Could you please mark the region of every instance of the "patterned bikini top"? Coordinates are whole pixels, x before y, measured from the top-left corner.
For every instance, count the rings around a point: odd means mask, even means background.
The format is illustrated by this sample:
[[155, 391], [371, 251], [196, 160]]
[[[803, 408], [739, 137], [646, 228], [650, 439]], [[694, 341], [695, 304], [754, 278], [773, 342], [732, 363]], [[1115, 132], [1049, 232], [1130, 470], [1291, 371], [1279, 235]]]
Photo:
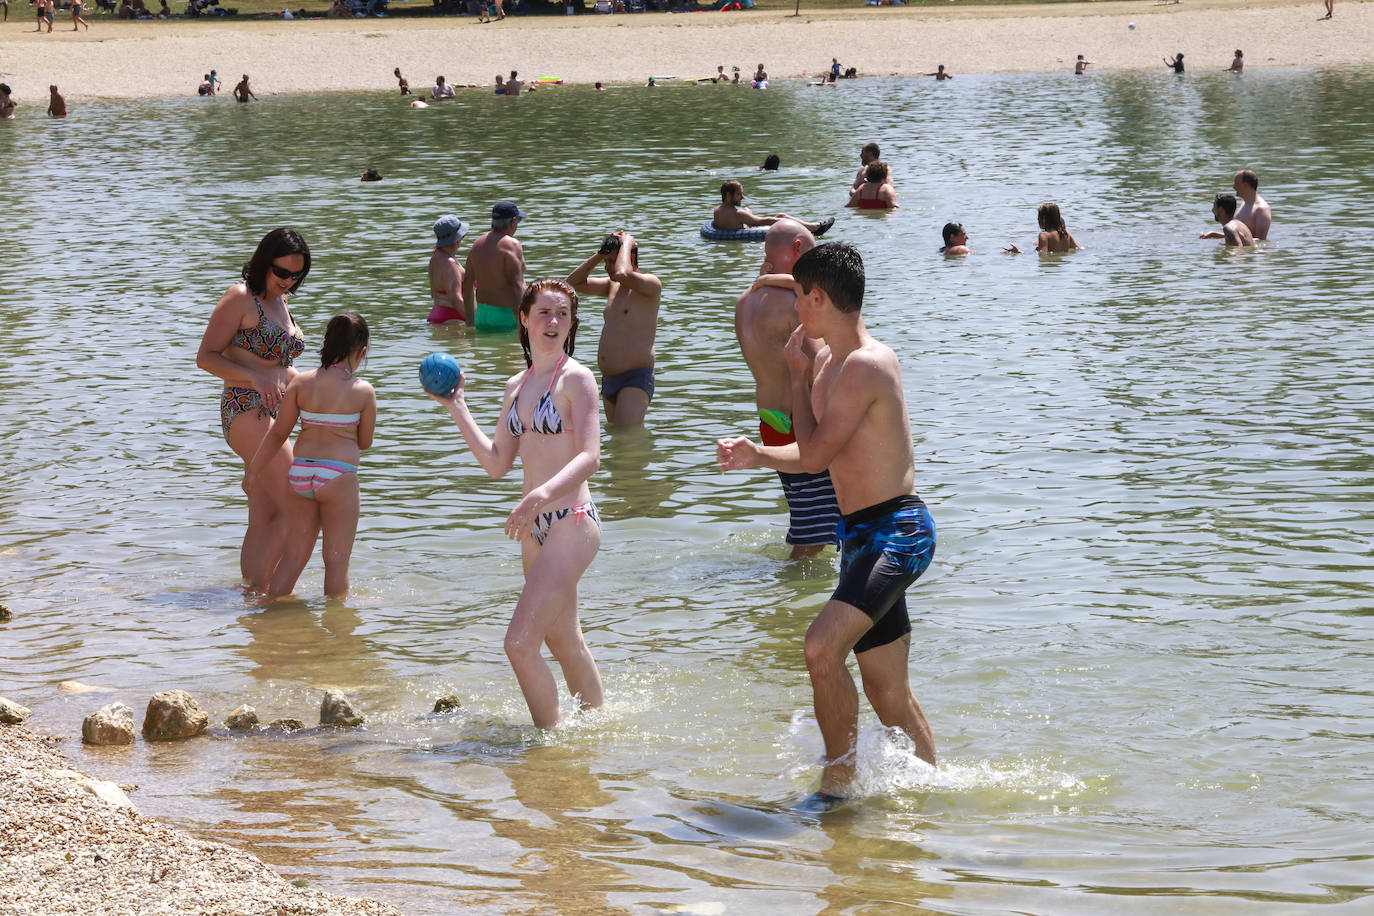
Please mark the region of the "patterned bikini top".
[[[254, 299], [259, 318], [257, 325], [247, 330], [239, 329], [232, 338], [232, 343], [265, 360], [274, 361], [285, 367], [293, 364], [295, 358], [301, 355], [305, 347], [304, 338], [268, 320], [260, 302], [255, 294]], [[289, 308], [287, 315], [290, 322]]]
[[[552, 391], [557, 377], [566, 359], [566, 352], [560, 358], [551, 377], [548, 389], [543, 394], [536, 403], [531, 415], [530, 431], [541, 434], [550, 435], [561, 434], [565, 432], [562, 420], [552, 397]], [[522, 436], [526, 429], [518, 414], [518, 402], [519, 396], [532, 370], [532, 366], [525, 374], [513, 399], [507, 417], [507, 427], [512, 436], [518, 438]]]

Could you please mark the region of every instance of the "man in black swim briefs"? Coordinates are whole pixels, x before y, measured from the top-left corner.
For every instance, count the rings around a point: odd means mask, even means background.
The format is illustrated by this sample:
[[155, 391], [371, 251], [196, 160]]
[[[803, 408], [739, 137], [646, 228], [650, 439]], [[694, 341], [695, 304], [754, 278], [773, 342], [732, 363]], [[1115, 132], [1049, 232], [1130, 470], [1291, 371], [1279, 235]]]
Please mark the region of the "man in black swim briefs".
[[[788, 341], [786, 355], [791, 377], [793, 428], [803, 471], [829, 470], [843, 518], [839, 527], [842, 555], [839, 585], [807, 631], [804, 654], [812, 683], [815, 711], [827, 752], [820, 790], [801, 804], [804, 810], [823, 811], [835, 806], [853, 791], [857, 737], [858, 691], [845, 663], [854, 651], [866, 694], [883, 725], [902, 729], [912, 740], [916, 755], [934, 765], [935, 757], [930, 727], [909, 685], [910, 626], [904, 591], [926, 570], [934, 554], [936, 535], [931, 515], [914, 491], [914, 454], [897, 357], [867, 333], [860, 314], [866, 278], [858, 251], [842, 243], [820, 245], [800, 257], [793, 268], [801, 325]], [[825, 341], [814, 357], [805, 343], [808, 337]]]
[[[580, 293], [604, 296], [607, 300], [598, 351], [598, 365], [602, 378], [601, 393], [608, 424], [614, 426], [641, 426], [654, 392], [655, 340], [663, 286], [657, 276], [639, 271], [637, 242], [629, 232], [621, 231], [607, 235], [597, 251], [570, 274], [566, 281]], [[592, 278], [590, 273], [598, 263], [604, 263], [607, 276]]]

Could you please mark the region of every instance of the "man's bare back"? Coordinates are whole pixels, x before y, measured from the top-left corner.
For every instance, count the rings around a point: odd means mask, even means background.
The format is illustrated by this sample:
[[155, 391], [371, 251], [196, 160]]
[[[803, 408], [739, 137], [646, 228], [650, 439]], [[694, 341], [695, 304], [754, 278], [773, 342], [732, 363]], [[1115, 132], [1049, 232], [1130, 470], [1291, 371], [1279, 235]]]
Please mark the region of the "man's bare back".
[[524, 267], [523, 248], [520, 242], [511, 235], [491, 230], [479, 237], [470, 249], [466, 261], [463, 285], [464, 298], [471, 310], [478, 301], [491, 306], [518, 310], [524, 286]]

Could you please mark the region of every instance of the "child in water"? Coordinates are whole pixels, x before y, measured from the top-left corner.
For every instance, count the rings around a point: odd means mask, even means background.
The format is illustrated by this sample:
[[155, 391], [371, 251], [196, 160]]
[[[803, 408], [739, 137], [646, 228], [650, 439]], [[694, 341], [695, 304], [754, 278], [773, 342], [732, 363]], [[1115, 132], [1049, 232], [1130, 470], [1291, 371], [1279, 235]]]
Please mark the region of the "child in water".
[[250, 488], [255, 475], [262, 474], [300, 420], [301, 425], [287, 482], [298, 497], [287, 508], [287, 546], [269, 584], [268, 597], [290, 595], [323, 530], [324, 592], [328, 597], [340, 597], [348, 592], [350, 559], [360, 514], [360, 494], [357, 474], [361, 451], [372, 445], [377, 409], [374, 387], [353, 375], [366, 354], [370, 337], [366, 320], [351, 312], [334, 316], [329, 322], [320, 352], [321, 367], [297, 375], [288, 385], [279, 413], [248, 469], [244, 489]]

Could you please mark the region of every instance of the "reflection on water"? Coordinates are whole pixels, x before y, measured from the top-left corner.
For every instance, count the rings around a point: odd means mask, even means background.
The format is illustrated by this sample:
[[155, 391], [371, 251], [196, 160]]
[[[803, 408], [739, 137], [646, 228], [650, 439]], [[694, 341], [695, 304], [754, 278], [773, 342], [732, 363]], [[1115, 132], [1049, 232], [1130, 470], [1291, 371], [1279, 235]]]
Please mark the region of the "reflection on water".
[[[1102, 894], [1130, 912], [1285, 912], [1368, 899], [1370, 690], [1357, 675], [1369, 658], [1371, 495], [1371, 216], [1358, 203], [1374, 192], [1374, 72], [964, 77], [954, 83], [866, 80], [834, 90], [551, 90], [509, 101], [478, 93], [417, 113], [387, 94], [275, 99], [244, 107], [200, 99], [90, 105], [59, 124], [28, 117], [0, 129], [12, 268], [0, 275], [0, 572], [18, 619], [0, 630], [4, 693], [34, 708], [39, 726], [71, 735], [96, 701], [55, 691], [68, 678], [107, 686], [137, 709], [154, 690], [186, 686], [212, 712], [213, 735], [190, 743], [72, 751], [79, 765], [139, 788], [141, 809], [240, 844], [317, 886], [387, 898], [409, 913], [1098, 912]], [[733, 302], [760, 264], [760, 246], [702, 243], [696, 231], [726, 178], [741, 177], [757, 211], [840, 216], [832, 235], [860, 245], [869, 275], [866, 322], [900, 354], [918, 457], [917, 484], [941, 524], [940, 560], [913, 593], [913, 682], [933, 724], [943, 762], [931, 770], [868, 719], [861, 746], [864, 798], [820, 822], [788, 810], [813, 784], [820, 749], [800, 647], [807, 623], [833, 584], [834, 557], [787, 563], [784, 506], [772, 473], [718, 473], [714, 439], [753, 428], [752, 387], [732, 337]], [[500, 533], [520, 481], [488, 481], [414, 377], [422, 355], [445, 349], [463, 363], [475, 416], [494, 423], [503, 381], [524, 365], [512, 342], [428, 328], [424, 268], [434, 217], [452, 211], [475, 223], [501, 197], [518, 201], [530, 275], [567, 274], [591, 239], [628, 227], [665, 285], [657, 390], [645, 430], [607, 432], [593, 489], [605, 519], [604, 548], [581, 585], [584, 625], [606, 680], [608, 705], [547, 736], [532, 729], [500, 643], [521, 583], [518, 552]], [[318, 560], [303, 577], [302, 601], [264, 608], [236, 588], [242, 470], [218, 435], [215, 381], [194, 370], [194, 351], [210, 308], [267, 228], [295, 224], [313, 245], [316, 268], [291, 307], [313, 347], [333, 312], [358, 308], [374, 329], [366, 374], [380, 395], [377, 444], [364, 459], [362, 517], [348, 602], [322, 601]], [[1213, 196], [1239, 167], [1255, 167], [1277, 219], [1272, 243], [1240, 254], [1200, 240]], [[237, 703], [313, 725], [328, 686], [345, 688], [368, 718], [364, 731], [232, 734], [218, 724]], [[860, 144], [873, 138], [893, 165], [904, 208], [880, 219], [841, 210]], [[1034, 241], [1036, 205], [1056, 200], [1086, 251], [1052, 259], [998, 253]], [[78, 196], [52, 178], [48, 163], [89, 160], [120, 164]], [[966, 224], [976, 255], [952, 262], [932, 256], [947, 219]], [[586, 314], [579, 353], [590, 360], [600, 322]], [[433, 699], [451, 691], [464, 707], [435, 715]], [[784, 159], [779, 173], [751, 171], [772, 150]], [[368, 165], [388, 177], [374, 186], [355, 180]]]

